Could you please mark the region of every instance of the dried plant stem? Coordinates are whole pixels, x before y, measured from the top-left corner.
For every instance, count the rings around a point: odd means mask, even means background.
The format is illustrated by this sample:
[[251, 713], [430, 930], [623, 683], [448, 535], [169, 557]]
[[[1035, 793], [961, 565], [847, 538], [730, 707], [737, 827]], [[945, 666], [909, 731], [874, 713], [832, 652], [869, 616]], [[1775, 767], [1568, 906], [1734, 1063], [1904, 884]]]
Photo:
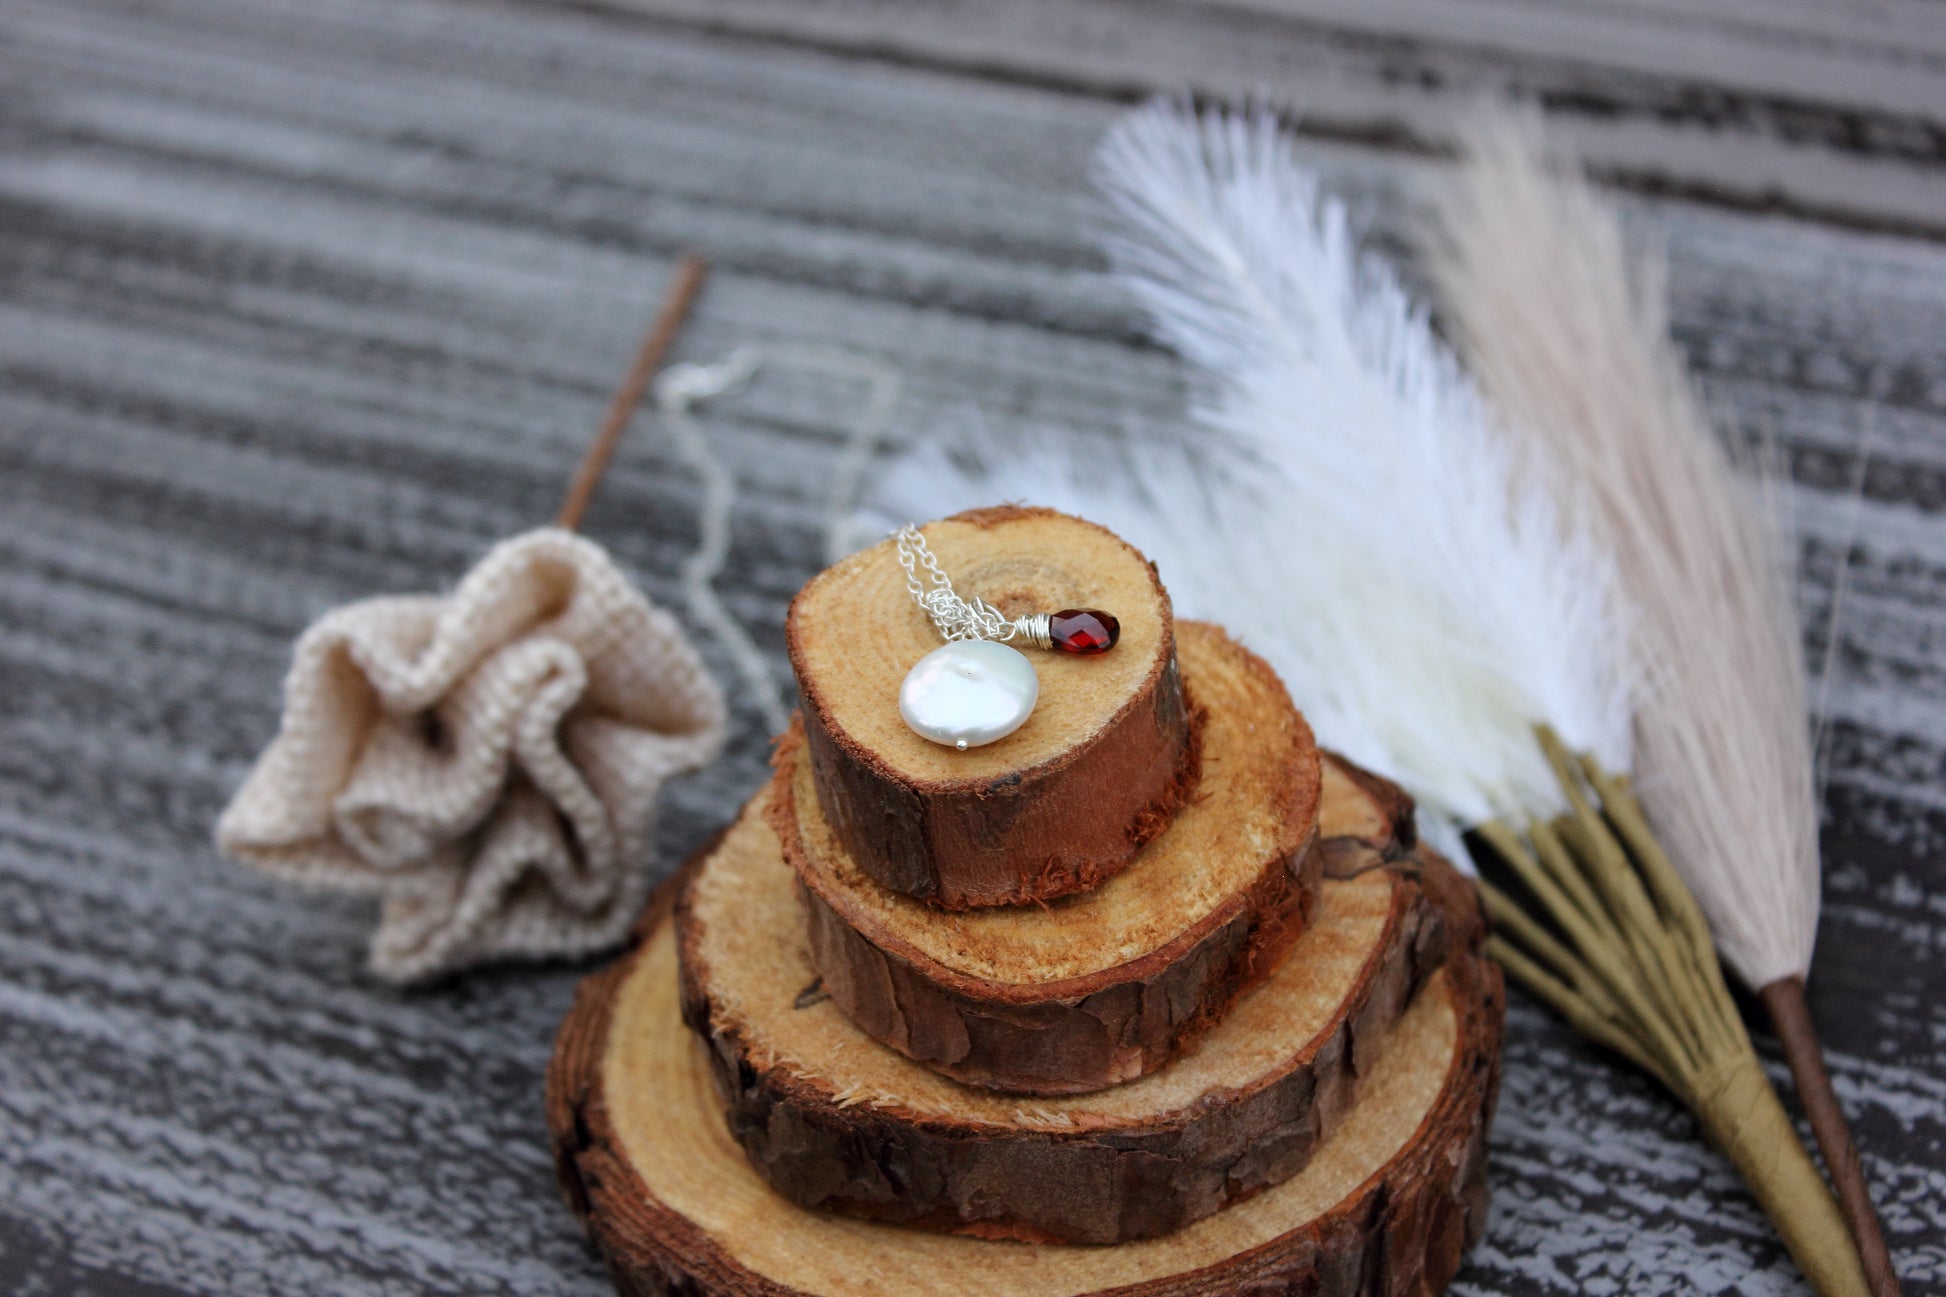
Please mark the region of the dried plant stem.
[[1822, 1050], [1808, 1011], [1803, 980], [1790, 976], [1766, 985], [1758, 991], [1777, 1031], [1820, 1151], [1857, 1243], [1873, 1292], [1881, 1297], [1896, 1297], [1899, 1284], [1872, 1204], [1857, 1148], [1824, 1066]]
[[573, 478], [555, 524], [568, 531], [577, 529], [620, 438], [675, 338], [707, 275], [708, 262], [698, 254], [690, 253], [680, 261], [662, 308], [645, 336]]
[[1672, 869], [1626, 783], [1586, 757], [1575, 757], [1544, 727], [1540, 739], [1571, 810], [1554, 821], [1530, 823], [1523, 834], [1500, 822], [1479, 831], [1532, 898], [1532, 909], [1482, 879], [1480, 891], [1497, 930], [1488, 950], [1513, 978], [1569, 1021], [1579, 1032], [1641, 1067], [1693, 1111], [1712, 1143], [1729, 1157], [1817, 1292], [1826, 1297], [1865, 1297], [1871, 1291], [1844, 1216], [1799, 1138], [1765, 1073], [1733, 1004], [1699, 905]]

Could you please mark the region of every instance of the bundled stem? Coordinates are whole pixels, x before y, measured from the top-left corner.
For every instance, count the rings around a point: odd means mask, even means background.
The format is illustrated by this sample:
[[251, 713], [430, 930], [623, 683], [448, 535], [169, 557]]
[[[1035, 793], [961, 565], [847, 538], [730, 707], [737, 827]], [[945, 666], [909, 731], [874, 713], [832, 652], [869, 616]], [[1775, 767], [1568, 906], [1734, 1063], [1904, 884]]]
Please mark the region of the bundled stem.
[[1843, 1217], [1771, 1086], [1732, 1001], [1702, 911], [1658, 844], [1626, 782], [1589, 757], [1575, 757], [1543, 726], [1539, 737], [1571, 810], [1555, 821], [1530, 823], [1523, 834], [1497, 822], [1479, 832], [1533, 900], [1529, 907], [1482, 879], [1479, 887], [1496, 929], [1488, 950], [1513, 978], [1560, 1013], [1579, 1032], [1646, 1070], [1695, 1114], [1711, 1141], [1729, 1157], [1815, 1289], [1825, 1297], [1863, 1297], [1869, 1290]]

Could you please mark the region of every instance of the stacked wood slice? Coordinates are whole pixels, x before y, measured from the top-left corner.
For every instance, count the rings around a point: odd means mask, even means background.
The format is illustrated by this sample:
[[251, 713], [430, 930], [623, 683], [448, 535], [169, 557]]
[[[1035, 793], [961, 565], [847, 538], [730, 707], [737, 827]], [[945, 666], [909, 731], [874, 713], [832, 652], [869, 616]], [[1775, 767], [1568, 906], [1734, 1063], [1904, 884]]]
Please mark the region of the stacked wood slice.
[[1498, 1077], [1502, 995], [1470, 884], [1413, 838], [1410, 802], [1393, 785], [1319, 749], [1273, 672], [1216, 626], [1176, 622], [1153, 568], [1106, 530], [1048, 511], [1004, 508], [957, 516], [924, 529], [957, 587], [1013, 616], [1059, 608], [1103, 607], [1121, 619], [1121, 643], [1095, 659], [1032, 652], [1041, 700], [1025, 726], [992, 745], [956, 752], [906, 729], [896, 705], [901, 677], [937, 640], [888, 544], [852, 557], [811, 582], [792, 606], [789, 643], [804, 706], [779, 748], [774, 777], [723, 835], [659, 892], [625, 957], [580, 988], [549, 1073], [548, 1109], [562, 1182], [624, 1292], [756, 1294], [1427, 1294], [1444, 1286], [1485, 1220], [1484, 1144]]

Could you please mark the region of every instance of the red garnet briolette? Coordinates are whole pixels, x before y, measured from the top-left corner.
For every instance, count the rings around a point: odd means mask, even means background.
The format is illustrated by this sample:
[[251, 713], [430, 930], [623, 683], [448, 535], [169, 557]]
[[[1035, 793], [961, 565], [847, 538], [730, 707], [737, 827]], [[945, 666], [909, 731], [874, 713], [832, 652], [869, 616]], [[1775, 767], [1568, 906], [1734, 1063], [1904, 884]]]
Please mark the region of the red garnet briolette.
[[1107, 612], [1089, 609], [1071, 609], [1053, 613], [1049, 618], [1048, 633], [1051, 649], [1078, 656], [1091, 656], [1105, 653], [1115, 646], [1119, 637], [1119, 621]]

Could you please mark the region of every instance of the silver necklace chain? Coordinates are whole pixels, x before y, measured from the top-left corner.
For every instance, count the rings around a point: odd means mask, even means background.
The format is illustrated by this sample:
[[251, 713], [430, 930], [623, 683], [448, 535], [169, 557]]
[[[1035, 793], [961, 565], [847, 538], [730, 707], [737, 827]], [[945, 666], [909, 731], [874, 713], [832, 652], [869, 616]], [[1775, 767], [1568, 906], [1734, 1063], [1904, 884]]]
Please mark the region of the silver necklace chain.
[[1021, 638], [1039, 648], [1051, 647], [1050, 614], [1038, 613], [1011, 620], [977, 596], [970, 601], [959, 596], [916, 525], [907, 524], [894, 533], [899, 563], [905, 572], [907, 588], [914, 601], [925, 611], [943, 638], [948, 641], [987, 640], [1004, 643]]

